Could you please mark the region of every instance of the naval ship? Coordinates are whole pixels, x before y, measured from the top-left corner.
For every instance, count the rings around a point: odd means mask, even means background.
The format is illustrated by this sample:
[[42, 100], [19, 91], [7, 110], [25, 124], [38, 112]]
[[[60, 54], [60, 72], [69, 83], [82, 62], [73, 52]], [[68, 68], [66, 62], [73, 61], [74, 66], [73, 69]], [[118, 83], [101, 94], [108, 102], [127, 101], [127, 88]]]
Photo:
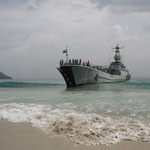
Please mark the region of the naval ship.
[[116, 50], [115, 51], [114, 61], [110, 63], [110, 65], [109, 66], [105, 66], [93, 65], [88, 61], [83, 63], [81, 59], [68, 59], [68, 49], [63, 50], [63, 53], [66, 53], [66, 60], [60, 60], [60, 67], [57, 68], [62, 75], [66, 83], [67, 87], [71, 87], [83, 85], [92, 84], [104, 83], [123, 82], [131, 79], [129, 78], [131, 77], [129, 72], [124, 65], [121, 60], [120, 49], [124, 48], [122, 47], [121, 47], [118, 45], [112, 49]]

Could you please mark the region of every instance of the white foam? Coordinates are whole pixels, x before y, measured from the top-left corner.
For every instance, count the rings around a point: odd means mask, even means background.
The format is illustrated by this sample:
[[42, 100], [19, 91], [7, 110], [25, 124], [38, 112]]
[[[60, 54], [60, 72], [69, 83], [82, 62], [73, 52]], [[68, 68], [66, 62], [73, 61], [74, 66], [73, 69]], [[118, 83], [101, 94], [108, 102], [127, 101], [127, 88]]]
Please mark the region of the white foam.
[[95, 144], [113, 144], [125, 140], [139, 141], [150, 142], [150, 123], [142, 121], [132, 120], [128, 118], [116, 118], [106, 117], [94, 114], [88, 114], [78, 113], [74, 111], [65, 109], [52, 109], [49, 105], [27, 104], [20, 104], [13, 103], [9, 104], [0, 104], [0, 119], [6, 119], [12, 122], [26, 122], [30, 123], [34, 126], [39, 128], [46, 133], [51, 134], [63, 135], [67, 137], [76, 143], [92, 145]]

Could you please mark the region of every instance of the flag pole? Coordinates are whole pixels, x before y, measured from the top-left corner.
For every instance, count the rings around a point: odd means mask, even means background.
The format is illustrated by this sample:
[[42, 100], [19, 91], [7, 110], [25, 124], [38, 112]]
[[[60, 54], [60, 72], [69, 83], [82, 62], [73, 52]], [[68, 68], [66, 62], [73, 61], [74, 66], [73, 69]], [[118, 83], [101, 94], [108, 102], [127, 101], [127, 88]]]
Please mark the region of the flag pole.
[[67, 51], [66, 56], [66, 63], [68, 63], [68, 46], [66, 46]]

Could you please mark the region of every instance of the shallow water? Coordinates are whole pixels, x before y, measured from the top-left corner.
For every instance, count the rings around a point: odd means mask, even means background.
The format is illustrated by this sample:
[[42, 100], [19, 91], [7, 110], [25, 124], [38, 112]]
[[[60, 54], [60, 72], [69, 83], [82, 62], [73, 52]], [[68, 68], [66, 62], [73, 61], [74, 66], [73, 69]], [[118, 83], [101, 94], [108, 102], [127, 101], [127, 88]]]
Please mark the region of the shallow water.
[[75, 142], [79, 143], [94, 144], [110, 144], [119, 142], [123, 140], [129, 140], [150, 142], [150, 78], [142, 78], [140, 79], [134, 79], [128, 82], [119, 83], [103, 84], [90, 85], [67, 89], [65, 85], [62, 81], [59, 82], [53, 81], [0, 81], [0, 118], [6, 119], [13, 122], [30, 122], [34, 126], [38, 127], [45, 132], [49, 134], [60, 134], [66, 136]]

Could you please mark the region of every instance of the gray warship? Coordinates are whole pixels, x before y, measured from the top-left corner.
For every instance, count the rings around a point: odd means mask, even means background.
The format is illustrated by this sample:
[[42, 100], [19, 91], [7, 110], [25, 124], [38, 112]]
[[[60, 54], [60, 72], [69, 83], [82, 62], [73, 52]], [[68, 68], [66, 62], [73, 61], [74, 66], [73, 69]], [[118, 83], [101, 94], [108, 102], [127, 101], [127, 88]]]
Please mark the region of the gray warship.
[[68, 59], [68, 52], [66, 48], [63, 52], [64, 53], [66, 53], [66, 60], [60, 60], [60, 67], [57, 68], [63, 77], [66, 83], [67, 87], [71, 87], [83, 85], [92, 84], [108, 83], [119, 82], [123, 82], [129, 80], [130, 80], [131, 77], [129, 72], [124, 65], [121, 60], [120, 51], [123, 47], [121, 47], [118, 45], [112, 49], [115, 49], [115, 52], [114, 61], [110, 63], [110, 65], [109, 66], [105, 66], [93, 65], [88, 61], [83, 63], [81, 59]]

